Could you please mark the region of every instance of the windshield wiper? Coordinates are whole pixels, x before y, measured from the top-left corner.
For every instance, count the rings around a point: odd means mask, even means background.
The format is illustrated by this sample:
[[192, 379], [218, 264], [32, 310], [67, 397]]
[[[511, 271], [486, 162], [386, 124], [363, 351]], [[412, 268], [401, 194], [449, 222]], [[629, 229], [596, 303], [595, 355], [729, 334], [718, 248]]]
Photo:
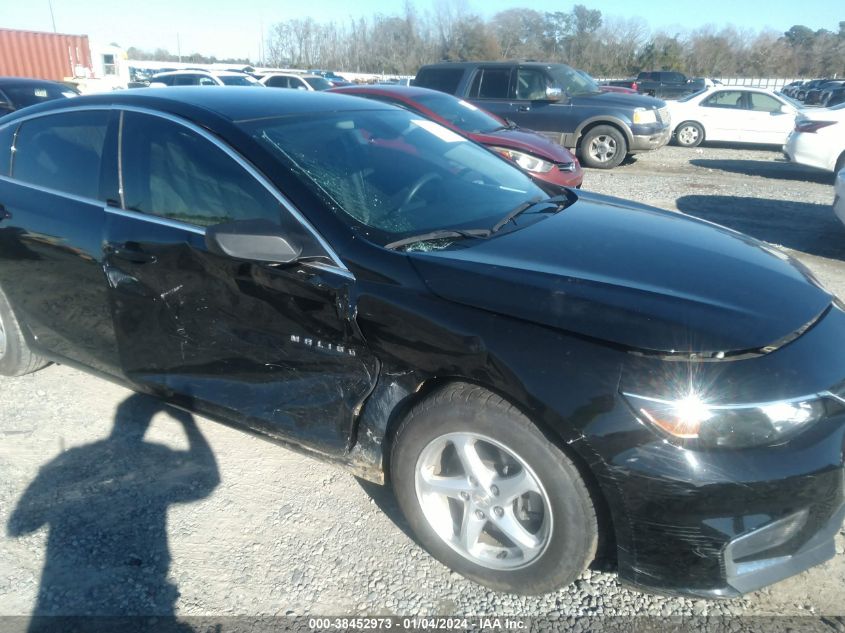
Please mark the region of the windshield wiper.
[[545, 199], [536, 198], [525, 202], [519, 205], [513, 209], [494, 225], [490, 231], [491, 234], [497, 232], [509, 222], [513, 220], [519, 215], [525, 212], [532, 207], [540, 205], [552, 205], [554, 210], [557, 211], [569, 205], [571, 201], [567, 195], [561, 195]]
[[493, 232], [488, 229], [468, 229], [464, 230], [458, 229], [450, 229], [446, 230], [438, 230], [407, 237], [387, 244], [386, 243], [385, 248], [392, 250], [416, 243], [441, 239], [456, 238], [469, 238], [482, 239], [488, 237]]

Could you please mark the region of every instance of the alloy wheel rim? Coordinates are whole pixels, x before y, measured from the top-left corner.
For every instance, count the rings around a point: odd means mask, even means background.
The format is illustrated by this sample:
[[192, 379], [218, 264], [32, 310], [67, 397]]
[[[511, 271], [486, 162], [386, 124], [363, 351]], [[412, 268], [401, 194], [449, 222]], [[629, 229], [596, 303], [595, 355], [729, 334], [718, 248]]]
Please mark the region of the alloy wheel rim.
[[430, 442], [421, 453], [415, 468], [415, 485], [418, 502], [429, 525], [446, 544], [471, 562], [493, 570], [513, 570], [527, 566], [543, 554], [549, 543], [552, 530], [553, 518], [547, 493], [536, 474], [516, 452], [492, 438], [468, 432], [458, 432], [443, 435]]
[[694, 142], [698, 139], [699, 134], [698, 129], [692, 126], [686, 126], [681, 129], [678, 135], [682, 143], [686, 144], [690, 144]]
[[607, 135], [601, 135], [592, 140], [590, 147], [590, 152], [595, 159], [601, 162], [608, 162], [615, 156], [617, 149], [616, 140]]

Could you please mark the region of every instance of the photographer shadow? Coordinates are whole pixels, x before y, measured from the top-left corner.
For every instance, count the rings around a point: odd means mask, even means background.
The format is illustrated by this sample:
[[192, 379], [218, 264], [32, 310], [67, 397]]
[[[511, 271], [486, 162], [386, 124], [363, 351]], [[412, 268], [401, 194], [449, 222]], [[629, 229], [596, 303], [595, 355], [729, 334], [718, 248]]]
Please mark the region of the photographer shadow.
[[[22, 496], [8, 522], [7, 533], [14, 537], [30, 534], [45, 525], [49, 528], [46, 557], [29, 631], [55, 629], [57, 616], [172, 616], [179, 591], [167, 578], [171, 559], [167, 535], [167, 510], [170, 505], [204, 499], [215, 489], [220, 479], [215, 457], [190, 414], [169, 407], [159, 400], [135, 393], [118, 406], [111, 435], [102, 440], [65, 451], [44, 466]], [[142, 439], [155, 415], [164, 412], [181, 424], [189, 444], [188, 450], [177, 450]]]

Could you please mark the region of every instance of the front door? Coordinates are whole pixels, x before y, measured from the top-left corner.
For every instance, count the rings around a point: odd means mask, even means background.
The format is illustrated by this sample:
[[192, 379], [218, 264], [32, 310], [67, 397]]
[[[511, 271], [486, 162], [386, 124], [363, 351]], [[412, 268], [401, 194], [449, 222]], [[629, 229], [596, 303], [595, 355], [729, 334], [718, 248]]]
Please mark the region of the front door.
[[[354, 410], [373, 387], [378, 367], [358, 332], [349, 308], [354, 279], [340, 267], [312, 265], [325, 260], [326, 252], [309, 229], [292, 216], [258, 174], [200, 129], [149, 114], [124, 112], [121, 125], [122, 198], [120, 208], [109, 209], [106, 230], [106, 262], [122, 366], [130, 379], [149, 389], [220, 418], [243, 424], [275, 437], [288, 439], [328, 454], [340, 454], [348, 445]], [[278, 224], [304, 249], [299, 262], [284, 266], [238, 261], [206, 250], [205, 227], [223, 222], [266, 219]]]
[[782, 145], [794, 126], [795, 111], [784, 112], [782, 103], [769, 94], [755, 92], [746, 92], [744, 126], [741, 134], [743, 142]]

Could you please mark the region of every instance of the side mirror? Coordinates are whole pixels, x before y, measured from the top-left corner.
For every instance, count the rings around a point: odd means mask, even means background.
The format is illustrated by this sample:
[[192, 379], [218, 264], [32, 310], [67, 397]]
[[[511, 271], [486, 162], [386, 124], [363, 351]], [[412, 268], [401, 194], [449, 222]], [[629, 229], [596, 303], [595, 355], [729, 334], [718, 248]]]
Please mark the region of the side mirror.
[[545, 92], [546, 100], [555, 102], [560, 101], [563, 97], [563, 92], [561, 88], [555, 87], [547, 87]]
[[304, 86], [301, 85], [297, 87], [297, 90], [301, 90], [306, 91], [309, 89]]
[[779, 113], [786, 114], [794, 114], [795, 112], [794, 108], [786, 104], [782, 104], [779, 110]]
[[285, 264], [296, 261], [301, 254], [302, 248], [283, 235], [279, 226], [267, 220], [247, 220], [220, 224], [207, 227], [205, 241], [209, 251], [216, 254], [247, 261], [267, 263]]

